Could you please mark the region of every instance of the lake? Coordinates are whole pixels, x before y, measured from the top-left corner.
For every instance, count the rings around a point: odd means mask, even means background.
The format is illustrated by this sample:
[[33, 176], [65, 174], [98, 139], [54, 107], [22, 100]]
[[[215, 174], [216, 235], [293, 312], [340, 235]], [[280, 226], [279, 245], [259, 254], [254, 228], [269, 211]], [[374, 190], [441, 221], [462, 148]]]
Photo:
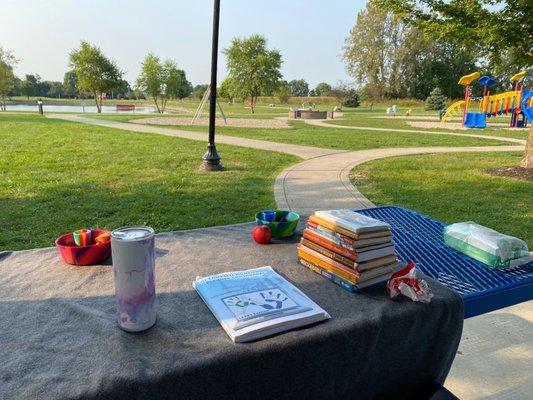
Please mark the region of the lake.
[[[78, 113], [97, 113], [97, 108], [93, 105], [53, 105], [43, 104], [43, 112], [55, 112]], [[129, 113], [150, 114], [156, 112], [155, 107], [137, 106], [136, 107], [135, 111], [117, 111], [115, 106], [102, 106], [102, 113]], [[33, 105], [21, 104], [12, 104], [6, 103], [6, 111], [21, 111], [38, 112], [37, 104]]]

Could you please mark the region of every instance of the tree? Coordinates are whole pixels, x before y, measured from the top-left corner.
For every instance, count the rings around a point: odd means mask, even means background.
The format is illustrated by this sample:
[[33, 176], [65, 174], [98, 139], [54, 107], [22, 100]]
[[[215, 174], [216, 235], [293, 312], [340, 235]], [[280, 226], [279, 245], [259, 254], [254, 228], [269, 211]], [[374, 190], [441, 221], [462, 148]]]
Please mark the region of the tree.
[[132, 90], [130, 85], [126, 80], [122, 79], [121, 79], [114, 90], [113, 91], [114, 97], [118, 99], [125, 98]]
[[400, 47], [404, 31], [404, 25], [394, 20], [392, 14], [375, 5], [375, 1], [370, 0], [364, 9], [357, 14], [355, 26], [350, 30], [350, 34], [345, 40], [343, 56], [348, 74], [354, 78], [359, 86], [372, 85], [374, 89], [383, 88], [380, 97], [386, 94], [386, 87], [399, 75], [398, 66], [394, 61], [397, 52]]
[[192, 93], [191, 93], [193, 97], [198, 99], [202, 99], [209, 85], [207, 84], [199, 84], [195, 86], [194, 87]]
[[533, 65], [533, 28], [531, 22], [533, 7], [532, 2], [516, 0], [501, 1], [487, 0], [450, 1], [450, 2], [427, 0], [376, 0], [377, 5], [393, 13], [407, 24], [421, 29], [428, 37], [441, 39], [449, 42], [477, 48], [496, 64], [503, 55], [511, 54], [518, 69]]
[[67, 71], [64, 75], [63, 84], [64, 95], [70, 98], [74, 97], [78, 94], [77, 87], [77, 79], [76, 74], [74, 70], [69, 70], [71, 71]]
[[137, 87], [142, 91], [148, 94], [153, 98], [156, 108], [159, 113], [164, 113], [168, 99], [181, 99], [187, 96], [191, 90], [191, 84], [187, 81], [186, 76], [184, 71], [177, 68], [177, 64], [171, 60], [161, 61], [159, 57], [149, 52], [142, 63], [141, 74], [137, 80]]
[[[452, 43], [476, 48], [489, 59], [492, 65], [508, 63], [510, 59], [517, 70], [533, 66], [533, 26], [531, 22], [531, 16], [533, 12], [533, 6], [530, 1], [510, 0], [503, 2], [496, 2], [492, 0], [483, 0], [453, 1], [449, 2], [429, 0], [376, 0], [379, 5], [392, 12], [407, 24], [417, 27], [431, 38], [440, 38]], [[531, 124], [522, 166], [526, 168], [533, 168], [533, 126]], [[500, 3], [501, 7], [496, 7], [495, 3]]]
[[327, 96], [327, 94], [331, 91], [332, 87], [328, 83], [322, 82], [318, 84], [317, 85], [314, 90], [316, 96]]
[[309, 95], [309, 87], [307, 82], [303, 79], [298, 79], [300, 80], [293, 80], [289, 82], [289, 89], [291, 93], [292, 96], [297, 97], [305, 97]]
[[48, 91], [46, 94], [47, 97], [57, 98], [61, 98], [64, 94], [63, 85], [61, 82], [57, 81], [48, 81], [47, 83], [48, 87]]
[[164, 104], [160, 105], [160, 101], [163, 102], [164, 87], [164, 83], [167, 77], [166, 76], [165, 70], [161, 62], [159, 57], [151, 53], [149, 53], [142, 62], [141, 73], [137, 80], [137, 87], [143, 92], [151, 96], [155, 104], [158, 113], [163, 113], [162, 105], [164, 109]]
[[425, 109], [428, 110], [440, 110], [444, 108], [447, 100], [440, 89], [441, 88], [435, 87], [427, 98], [425, 102]]
[[282, 61], [281, 55], [278, 50], [268, 50], [266, 46], [266, 39], [262, 36], [256, 34], [246, 38], [233, 38], [230, 47], [223, 50], [227, 58], [227, 67], [230, 77], [234, 79], [235, 85], [234, 96], [245, 99], [250, 98], [250, 104], [251, 112], [254, 113], [257, 97], [263, 93], [271, 93], [276, 89], [278, 81], [281, 77], [280, 69]]
[[5, 97], [14, 89], [15, 85], [15, 77], [13, 71], [15, 65], [17, 64], [18, 60], [14, 57], [13, 53], [0, 47], [0, 111], [5, 111]]
[[234, 99], [235, 86], [235, 82], [233, 78], [231, 77], [226, 77], [221, 83], [220, 87], [217, 91], [217, 94], [222, 98], [228, 99], [232, 104]]
[[182, 99], [188, 96], [192, 90], [192, 86], [186, 78], [185, 71], [177, 68], [177, 64], [171, 60], [166, 60], [163, 66], [166, 74], [166, 81], [164, 82], [165, 90], [165, 96], [169, 99]]
[[290, 97], [290, 91], [289, 84], [284, 80], [280, 80], [276, 89], [274, 92], [274, 96], [278, 99], [281, 104], [286, 104], [288, 101]]
[[80, 48], [76, 50], [71, 51], [69, 55], [69, 65], [75, 72], [77, 80], [77, 87], [79, 91], [85, 91], [94, 95], [95, 100], [98, 113], [102, 112], [102, 103], [104, 95], [118, 86], [123, 74], [118, 68], [115, 62], [107, 58], [100, 49], [99, 47], [90, 45], [87, 41], [81, 41]]
[[22, 94], [26, 96], [29, 101], [30, 96], [34, 96], [38, 94], [37, 91], [39, 85], [41, 80], [40, 76], [38, 74], [32, 75], [34, 74], [26, 74], [21, 88]]

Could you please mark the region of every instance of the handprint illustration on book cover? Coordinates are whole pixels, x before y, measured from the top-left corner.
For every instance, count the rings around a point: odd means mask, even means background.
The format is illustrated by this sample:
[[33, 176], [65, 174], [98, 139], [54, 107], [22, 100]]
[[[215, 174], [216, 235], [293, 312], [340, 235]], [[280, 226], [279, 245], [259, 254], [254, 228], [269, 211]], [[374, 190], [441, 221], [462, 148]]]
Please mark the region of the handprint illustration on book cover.
[[222, 300], [235, 317], [240, 321], [256, 317], [273, 313], [279, 313], [299, 307], [297, 303], [281, 290], [277, 288], [262, 290], [224, 298]]

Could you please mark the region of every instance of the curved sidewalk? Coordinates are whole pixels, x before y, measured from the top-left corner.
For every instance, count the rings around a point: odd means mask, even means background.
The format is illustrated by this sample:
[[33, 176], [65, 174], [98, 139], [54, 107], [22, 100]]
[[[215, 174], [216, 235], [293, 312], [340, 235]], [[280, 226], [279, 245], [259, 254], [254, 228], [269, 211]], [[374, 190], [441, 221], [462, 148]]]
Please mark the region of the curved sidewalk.
[[291, 209], [303, 215], [308, 215], [318, 209], [352, 208], [366, 208], [374, 206], [350, 181], [349, 174], [352, 168], [366, 161], [395, 156], [430, 153], [471, 152], [524, 151], [524, 146], [484, 146], [482, 147], [429, 147], [407, 148], [393, 148], [353, 151], [328, 155], [307, 160], [287, 168], [277, 177], [275, 187], [275, 197], [278, 207], [282, 209]]

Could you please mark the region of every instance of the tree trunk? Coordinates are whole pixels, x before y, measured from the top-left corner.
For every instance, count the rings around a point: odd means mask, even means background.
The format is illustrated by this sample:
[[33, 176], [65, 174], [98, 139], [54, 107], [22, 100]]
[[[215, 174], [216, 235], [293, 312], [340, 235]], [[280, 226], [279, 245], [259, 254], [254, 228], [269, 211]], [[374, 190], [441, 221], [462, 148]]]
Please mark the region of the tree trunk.
[[95, 91], [94, 95], [95, 97], [95, 102], [97, 109], [97, 113], [101, 113], [101, 108], [98, 102], [98, 95]]
[[254, 114], [255, 112], [255, 107], [254, 109], [255, 105], [254, 97], [252, 94], [251, 99], [251, 113]]
[[533, 121], [529, 121], [532, 125], [530, 125], [529, 133], [525, 148], [525, 155], [521, 162], [521, 166], [524, 168], [529, 168], [533, 169], [533, 126]]
[[157, 112], [160, 113], [161, 113], [161, 111], [157, 100], [157, 96], [153, 96], [154, 101], [156, 108]]

